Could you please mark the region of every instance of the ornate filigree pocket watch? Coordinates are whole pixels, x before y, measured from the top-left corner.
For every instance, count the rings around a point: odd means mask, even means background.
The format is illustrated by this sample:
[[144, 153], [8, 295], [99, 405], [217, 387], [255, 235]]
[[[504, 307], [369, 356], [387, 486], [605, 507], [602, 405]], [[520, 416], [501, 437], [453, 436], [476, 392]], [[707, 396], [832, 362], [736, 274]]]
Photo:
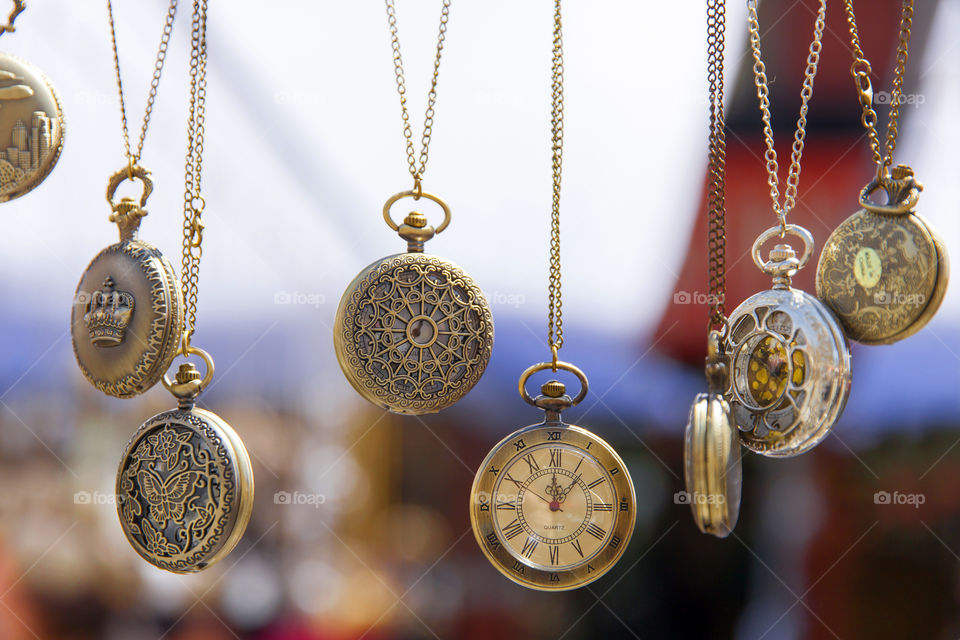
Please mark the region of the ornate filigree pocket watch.
[[[48, 175], [56, 164], [63, 146], [64, 122], [60, 101], [53, 87], [42, 73], [31, 64], [7, 53], [0, 51], [0, 141], [0, 148], [4, 148], [0, 155], [0, 202], [5, 202], [21, 196], [38, 186]], [[14, 0], [14, 7], [5, 24], [0, 29], [0, 34], [14, 31], [13, 24], [17, 16], [25, 10], [25, 1]]]
[[759, 253], [764, 242], [782, 233], [780, 227], [773, 227], [758, 237], [751, 252], [756, 265], [773, 278], [773, 288], [756, 294], [744, 301], [730, 314], [727, 347], [731, 370], [728, 398], [735, 421], [742, 431], [741, 440], [748, 448], [768, 456], [794, 456], [809, 450], [825, 437], [843, 410], [849, 393], [851, 376], [849, 352], [842, 329], [833, 314], [813, 296], [791, 287], [791, 277], [806, 264], [813, 250], [813, 239], [804, 228], [787, 224], [785, 231], [801, 239], [805, 247], [799, 259], [789, 244], [777, 244], [764, 262]]
[[[871, 68], [861, 49], [852, 0], [845, 0], [854, 63], [851, 68], [862, 110], [861, 122], [865, 127], [878, 176], [860, 192], [859, 202], [862, 209], [842, 223], [829, 237], [822, 252], [817, 272], [817, 294], [837, 315], [849, 338], [865, 344], [889, 344], [913, 335], [928, 323], [941, 305], [947, 286], [949, 267], [945, 245], [929, 224], [914, 211], [923, 186], [915, 179], [912, 169], [905, 165], [891, 166], [897, 141], [899, 113], [913, 14], [913, 0], [903, 1], [900, 34], [890, 100], [890, 113], [883, 156], [876, 126], [877, 114], [873, 107], [873, 91], [870, 78]], [[885, 192], [887, 202], [879, 204], [872, 202], [869, 196], [878, 189]]]
[[691, 408], [684, 438], [685, 481], [687, 496], [695, 521], [700, 531], [724, 538], [734, 529], [739, 515], [742, 477], [739, 433], [730, 406], [722, 394], [728, 383], [727, 365], [722, 360], [721, 335], [712, 330], [708, 340], [708, 355], [706, 369], [708, 392], [697, 396]]
[[[445, 259], [423, 253], [425, 243], [448, 226], [451, 216], [449, 206], [437, 196], [422, 191], [421, 180], [426, 168], [431, 137], [437, 83], [451, 0], [443, 1], [432, 82], [428, 95], [418, 169], [406, 105], [406, 88], [393, 0], [385, 1], [394, 54], [395, 71], [403, 119], [408, 164], [415, 188], [392, 195], [383, 206], [383, 220], [407, 242], [407, 253], [388, 256], [369, 265], [348, 286], [339, 303], [334, 329], [334, 344], [337, 358], [348, 381], [368, 401], [396, 413], [414, 415], [438, 412], [460, 400], [479, 381], [489, 361], [493, 343], [493, 318], [481, 289], [460, 267]], [[444, 212], [443, 222], [434, 229], [423, 214], [413, 210], [398, 226], [389, 213], [394, 202], [409, 197], [434, 201]]]
[[396, 413], [417, 414], [436, 412], [453, 404], [465, 395], [480, 379], [490, 358], [493, 341], [493, 318], [482, 291], [462, 269], [446, 259], [422, 253], [424, 242], [443, 230], [450, 221], [450, 210], [444, 202], [432, 194], [422, 193], [422, 197], [435, 201], [442, 207], [446, 218], [435, 230], [421, 213], [411, 212], [399, 227], [390, 219], [390, 206], [402, 197], [418, 197], [412, 190], [392, 196], [384, 206], [384, 218], [408, 243], [408, 252], [389, 256], [375, 262], [362, 271], [348, 287], [341, 300], [336, 316], [334, 335], [336, 355], [346, 377], [357, 391], [369, 401]]
[[[120, 170], [112, 177], [107, 187], [107, 198], [112, 210], [109, 221], [116, 222], [120, 232], [120, 241], [102, 250], [90, 263], [79, 282], [72, 311], [71, 329], [74, 351], [81, 371], [96, 388], [109, 395], [125, 399], [143, 393], [159, 381], [174, 359], [183, 328], [183, 304], [181, 290], [171, 263], [157, 248], [137, 237], [140, 220], [148, 213], [144, 207], [153, 187], [149, 171], [141, 167]], [[144, 187], [139, 201], [126, 196], [115, 203], [114, 196], [119, 184], [131, 177], [139, 179]]]
[[635, 492], [628, 469], [611, 446], [588, 430], [562, 422], [560, 412], [577, 404], [586, 396], [588, 385], [585, 375], [573, 365], [557, 361], [556, 367], [573, 373], [580, 379], [581, 390], [572, 400], [562, 383], [552, 379], [541, 386], [541, 394], [533, 399], [525, 388], [526, 381], [533, 373], [555, 367], [550, 363], [540, 363], [525, 370], [518, 385], [525, 401], [545, 411], [544, 422], [515, 431], [496, 445], [481, 464], [471, 489], [471, 522], [476, 539], [486, 557], [502, 574], [521, 585], [535, 589], [557, 591], [582, 587], [603, 575], [617, 562], [629, 542], [635, 523]]
[[191, 362], [181, 365], [172, 383], [164, 375], [163, 383], [178, 400], [178, 408], [153, 416], [138, 429], [127, 445], [119, 465], [116, 488], [118, 516], [127, 539], [141, 557], [156, 567], [177, 573], [197, 572], [214, 564], [227, 555], [242, 537], [252, 512], [254, 483], [250, 458], [240, 438], [229, 425], [214, 413], [195, 407], [196, 397], [210, 383], [214, 370], [213, 361], [205, 351], [190, 346], [188, 353], [200, 356], [207, 366], [204, 379]]

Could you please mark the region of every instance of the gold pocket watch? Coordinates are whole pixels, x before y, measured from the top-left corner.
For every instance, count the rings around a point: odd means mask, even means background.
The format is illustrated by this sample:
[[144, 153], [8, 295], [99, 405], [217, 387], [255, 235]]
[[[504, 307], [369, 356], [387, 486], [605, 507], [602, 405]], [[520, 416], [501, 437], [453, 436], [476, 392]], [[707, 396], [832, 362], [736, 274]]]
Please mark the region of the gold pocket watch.
[[738, 520], [741, 496], [742, 477], [739, 433], [730, 406], [722, 394], [728, 383], [727, 365], [722, 360], [721, 335], [711, 330], [708, 340], [708, 355], [706, 369], [708, 393], [699, 394], [691, 407], [684, 439], [684, 462], [686, 494], [696, 524], [701, 531], [723, 538], [733, 530]]
[[[394, 413], [416, 415], [437, 412], [456, 403], [474, 387], [487, 367], [493, 346], [493, 316], [481, 289], [461, 268], [446, 259], [424, 253], [424, 243], [447, 227], [452, 216], [448, 205], [438, 197], [422, 190], [421, 180], [426, 170], [434, 116], [437, 84], [451, 0], [443, 0], [431, 86], [428, 94], [418, 166], [406, 104], [406, 88], [394, 0], [385, 0], [409, 167], [415, 188], [392, 195], [383, 206], [383, 220], [407, 242], [407, 253], [388, 256], [369, 265], [349, 284], [339, 303], [334, 328], [335, 353], [346, 378], [359, 394], [371, 402]], [[398, 226], [389, 214], [394, 202], [407, 198], [431, 200], [441, 208], [445, 219], [434, 229], [421, 212], [411, 211]]]
[[[470, 513], [472, 528], [483, 553], [499, 572], [520, 585], [539, 590], [558, 591], [582, 587], [603, 575], [619, 560], [631, 537], [635, 520], [635, 491], [629, 472], [611, 445], [584, 428], [562, 422], [561, 412], [579, 403], [587, 395], [588, 383], [584, 373], [571, 364], [559, 362], [534, 364], [521, 375], [519, 387], [524, 400], [545, 411], [544, 422], [515, 431], [495, 446], [482, 463], [472, 484]], [[572, 400], [562, 383], [553, 379], [541, 386], [541, 394], [533, 399], [524, 387], [531, 374], [551, 368], [567, 370], [580, 378], [581, 390]]]
[[[940, 306], [946, 290], [949, 274], [948, 258], [943, 241], [923, 218], [914, 211], [922, 185], [914, 179], [912, 169], [900, 164], [881, 182], [876, 179], [864, 188], [859, 199], [862, 209], [842, 223], [829, 237], [821, 254], [817, 272], [817, 294], [837, 315], [848, 337], [852, 340], [866, 344], [889, 344], [913, 335], [929, 322]], [[888, 204], [870, 203], [869, 195], [881, 187], [888, 195]]]
[[[450, 209], [440, 198], [425, 192], [405, 191], [392, 196], [383, 207], [384, 220], [408, 242], [408, 252], [389, 256], [375, 262], [362, 271], [347, 288], [337, 310], [334, 331], [334, 342], [337, 358], [345, 375], [357, 392], [371, 402], [396, 413], [421, 414], [436, 412], [457, 402], [479, 381], [489, 361], [493, 343], [493, 321], [491, 312], [482, 291], [462, 269], [446, 259], [423, 253], [424, 243], [449, 225]], [[397, 200], [407, 197], [430, 199], [439, 204], [444, 213], [444, 220], [436, 229], [428, 225], [425, 215], [412, 211], [399, 226], [390, 218], [390, 208]]]
[[[790, 224], [783, 230], [775, 226], [757, 237], [752, 249], [753, 260], [760, 269], [774, 278], [772, 289], [755, 294], [743, 302], [730, 314], [727, 346], [731, 372], [727, 398], [744, 445], [756, 452], [769, 456], [793, 456], [805, 452], [823, 440], [841, 414], [847, 400], [851, 383], [850, 355], [842, 329], [830, 310], [812, 296], [791, 286], [791, 277], [807, 263], [813, 249], [813, 238], [804, 228]], [[777, 244], [765, 262], [760, 255], [761, 245], [784, 231], [803, 240], [804, 249], [800, 259], [788, 243]]]
[[[882, 151], [876, 127], [877, 115], [873, 107], [873, 91], [870, 78], [871, 68], [861, 48], [852, 0], [844, 0], [854, 62], [851, 69], [862, 110], [861, 122], [865, 127], [878, 176], [861, 191], [859, 198], [861, 209], [841, 224], [829, 237], [820, 258], [816, 286], [818, 295], [837, 315], [849, 339], [866, 344], [889, 344], [913, 335], [928, 323], [940, 306], [947, 287], [949, 268], [945, 245], [927, 221], [914, 211], [923, 186], [916, 180], [912, 169], [904, 164], [891, 167], [898, 134], [899, 111], [913, 17], [913, 0], [905, 0], [903, 4], [886, 139]], [[873, 203], [869, 197], [879, 189], [886, 193], [886, 203]]]
[[[20, 197], [35, 188], [46, 178], [58, 161], [63, 146], [64, 122], [60, 101], [52, 85], [36, 67], [8, 53], [0, 52], [0, 132], [3, 141], [0, 145], [0, 203]], [[25, 1], [14, 0], [14, 7], [5, 24], [0, 29], [0, 34], [14, 31], [13, 24], [17, 16], [25, 10]]]
[[[135, 166], [118, 171], [109, 181], [106, 197], [112, 208], [110, 222], [116, 222], [120, 232], [120, 241], [102, 250], [89, 264], [78, 285], [72, 311], [71, 332], [74, 350], [81, 371], [96, 388], [113, 397], [128, 398], [143, 393], [159, 381], [174, 359], [183, 328], [183, 303], [181, 290], [171, 263], [157, 248], [137, 237], [140, 221], [147, 213], [144, 205], [153, 188], [149, 170]], [[126, 196], [115, 202], [113, 197], [119, 185], [129, 177], [142, 181], [143, 191], [138, 201]]]
[[138, 429], [127, 445], [120, 462], [116, 482], [117, 508], [122, 528], [130, 544], [143, 559], [159, 568], [176, 573], [198, 572], [214, 564], [227, 555], [241, 538], [250, 518], [253, 504], [254, 482], [250, 458], [240, 438], [229, 425], [214, 413], [195, 407], [196, 397], [209, 384], [214, 372], [213, 361], [205, 351], [190, 346], [187, 353], [202, 357], [207, 367], [203, 380], [192, 362], [181, 365], [173, 382], [163, 377], [164, 386], [178, 399], [178, 408], [153, 416]]

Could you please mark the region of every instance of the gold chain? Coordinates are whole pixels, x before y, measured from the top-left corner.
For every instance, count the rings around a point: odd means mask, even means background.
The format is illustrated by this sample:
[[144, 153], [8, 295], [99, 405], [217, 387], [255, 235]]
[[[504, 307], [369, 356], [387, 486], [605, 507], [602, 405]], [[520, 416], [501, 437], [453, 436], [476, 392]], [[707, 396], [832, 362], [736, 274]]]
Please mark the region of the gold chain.
[[725, 13], [725, 0], [707, 0], [708, 85], [710, 116], [709, 134], [708, 203], [708, 269], [709, 291], [711, 298], [710, 328], [718, 329], [723, 326], [725, 318], [725, 148], [724, 85]]
[[138, 144], [135, 154], [131, 149], [122, 83], [113, 12], [111, 0], [107, 0], [110, 27], [119, 98], [121, 110], [123, 134], [126, 154], [131, 168], [139, 162], [141, 156], [150, 119], [157, 92], [177, 10], [178, 0], [171, 0], [167, 13], [155, 63]]
[[876, 127], [877, 114], [873, 107], [873, 91], [870, 78], [872, 69], [861, 48], [852, 0], [845, 0], [846, 17], [849, 27], [854, 62], [851, 67], [851, 73], [856, 84], [862, 108], [861, 121], [868, 133], [873, 159], [878, 168], [878, 177], [881, 181], [885, 178], [892, 163], [898, 135], [899, 107], [903, 89], [904, 74], [908, 56], [908, 46], [911, 34], [914, 6], [913, 0], [903, 0], [901, 22], [892, 89], [890, 96], [890, 107], [885, 146], [885, 154], [881, 156], [881, 147]]
[[750, 43], [754, 61], [753, 71], [764, 127], [764, 136], [766, 147], [765, 157], [771, 196], [774, 210], [780, 223], [782, 234], [786, 229], [786, 215], [795, 206], [801, 168], [801, 160], [804, 144], [808, 105], [813, 93], [814, 82], [820, 57], [822, 37], [825, 25], [826, 0], [820, 0], [820, 6], [815, 20], [814, 37], [809, 47], [801, 95], [801, 105], [792, 147], [791, 162], [787, 178], [783, 204], [780, 200], [777, 155], [774, 145], [771, 119], [768, 82], [761, 56], [760, 45], [760, 34], [756, 0], [747, 0]]
[[555, 0], [552, 69], [552, 98], [551, 121], [552, 153], [552, 200], [549, 275], [548, 343], [551, 348], [555, 369], [558, 351], [563, 345], [561, 273], [560, 246], [560, 205], [563, 151], [564, 70], [561, 8], [561, 0]]
[[181, 284], [186, 309], [185, 326], [181, 347], [185, 356], [196, 325], [196, 315], [199, 269], [202, 252], [203, 229], [202, 216], [205, 204], [201, 189], [201, 178], [205, 114], [207, 47], [206, 37], [207, 29], [207, 0], [194, 0], [192, 20], [190, 74], [190, 96], [188, 126], [188, 142], [185, 166], [183, 245]]
[[9, 15], [5, 24], [0, 25], [0, 36], [9, 32], [11, 33], [15, 31], [14, 23], [16, 19], [26, 8], [25, 0], [13, 0], [14, 6]]
[[414, 180], [414, 190], [419, 194], [421, 190], [421, 184], [428, 158], [429, 145], [431, 140], [440, 64], [446, 33], [451, 0], [443, 0], [431, 85], [428, 94], [419, 158], [419, 167], [417, 167], [417, 158], [414, 147], [412, 131], [407, 106], [405, 79], [398, 35], [398, 28], [394, 0], [385, 0], [392, 45], [397, 87], [402, 111], [403, 133], [406, 140], [406, 148], [409, 171]]

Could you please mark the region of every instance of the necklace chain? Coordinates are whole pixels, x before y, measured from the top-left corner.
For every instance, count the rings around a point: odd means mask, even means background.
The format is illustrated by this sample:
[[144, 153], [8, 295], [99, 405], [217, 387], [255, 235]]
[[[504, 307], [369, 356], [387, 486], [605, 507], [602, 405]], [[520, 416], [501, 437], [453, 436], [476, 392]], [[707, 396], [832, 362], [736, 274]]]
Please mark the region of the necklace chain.
[[898, 137], [899, 109], [903, 88], [904, 74], [908, 56], [908, 46], [911, 35], [914, 6], [913, 0], [903, 0], [901, 20], [894, 75], [890, 97], [890, 106], [885, 145], [882, 153], [876, 125], [877, 121], [877, 114], [873, 107], [873, 93], [870, 77], [872, 69], [861, 48], [855, 14], [852, 0], [844, 0], [854, 62], [850, 69], [859, 93], [862, 110], [861, 121], [868, 133], [873, 160], [878, 168], [878, 178], [885, 178], [892, 163]]
[[188, 139], [185, 166], [183, 245], [181, 284], [186, 310], [185, 325], [182, 346], [184, 353], [189, 347], [191, 338], [195, 330], [199, 271], [202, 250], [203, 230], [202, 215], [205, 205], [201, 189], [202, 156], [204, 143], [207, 49], [207, 0], [194, 0], [191, 41], [190, 78], [190, 97], [188, 123]]
[[139, 162], [142, 152], [162, 72], [176, 14], [178, 4], [178, 0], [171, 0], [165, 18], [164, 26], [156, 58], [139, 139], [135, 153], [131, 150], [131, 145], [122, 83], [112, 4], [112, 0], [107, 0], [108, 13], [120, 106], [121, 111], [123, 135], [126, 154], [131, 167]]
[[398, 34], [397, 16], [393, 0], [385, 0], [387, 14], [392, 46], [397, 88], [400, 99], [408, 165], [409, 171], [414, 180], [415, 191], [420, 192], [420, 184], [425, 172], [432, 133], [440, 65], [446, 34], [451, 0], [443, 0], [431, 85], [428, 93], [419, 156], [415, 152], [413, 137], [407, 106], [405, 78]]
[[564, 342], [562, 320], [561, 262], [560, 253], [560, 202], [562, 178], [564, 96], [564, 74], [561, 0], [555, 0], [552, 69], [552, 98], [551, 121], [552, 153], [552, 200], [548, 296], [549, 300], [548, 319], [548, 342], [553, 353], [554, 364], [556, 363], [558, 350], [562, 347]]
[[724, 323], [725, 315], [725, 152], [724, 81], [725, 17], [725, 0], [708, 0], [707, 5], [708, 86], [710, 114], [709, 118], [708, 207], [708, 283], [711, 299], [710, 328], [720, 328]]
[[764, 138], [766, 146], [765, 159], [773, 208], [779, 220], [782, 232], [786, 230], [786, 216], [795, 206], [801, 168], [801, 161], [806, 130], [808, 105], [813, 93], [814, 82], [820, 57], [822, 36], [825, 26], [826, 0], [821, 0], [815, 21], [814, 36], [809, 48], [801, 93], [801, 105], [792, 147], [791, 160], [782, 205], [780, 201], [777, 155], [774, 145], [770, 108], [768, 82], [761, 56], [760, 43], [760, 34], [756, 0], [747, 0], [750, 45], [754, 60], [753, 71], [764, 127]]

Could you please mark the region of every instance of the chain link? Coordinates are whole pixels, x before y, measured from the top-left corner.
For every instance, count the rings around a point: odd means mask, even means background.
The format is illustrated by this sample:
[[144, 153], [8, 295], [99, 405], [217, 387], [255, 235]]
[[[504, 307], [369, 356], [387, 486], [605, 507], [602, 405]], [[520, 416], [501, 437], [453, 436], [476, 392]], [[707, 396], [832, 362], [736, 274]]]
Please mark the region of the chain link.
[[913, 0], [903, 0], [901, 20], [894, 75], [890, 97], [890, 107], [885, 144], [882, 153], [877, 128], [877, 114], [873, 107], [873, 92], [870, 76], [872, 69], [861, 48], [855, 14], [852, 0], [844, 0], [854, 62], [851, 66], [851, 73], [856, 84], [862, 108], [861, 121], [868, 133], [873, 160], [878, 169], [878, 179], [884, 180], [892, 163], [898, 136], [899, 108], [902, 95], [904, 75], [908, 56], [908, 46], [911, 35], [914, 6]]
[[724, 84], [725, 20], [725, 0], [707, 0], [707, 31], [708, 65], [707, 69], [710, 113], [709, 133], [708, 190], [708, 268], [709, 292], [712, 300], [709, 324], [710, 328], [720, 329], [725, 321], [726, 270], [725, 265], [725, 149]]
[[564, 76], [561, 0], [555, 0], [552, 69], [552, 98], [551, 121], [552, 153], [552, 200], [549, 273], [548, 343], [551, 348], [555, 366], [557, 359], [557, 352], [563, 345], [560, 239], [560, 203], [562, 176], [563, 142]]
[[770, 107], [768, 82], [761, 56], [760, 43], [760, 34], [756, 0], [747, 0], [750, 45], [754, 61], [753, 71], [764, 127], [764, 138], [766, 146], [765, 158], [771, 197], [774, 210], [780, 223], [782, 236], [786, 229], [786, 216], [795, 206], [801, 168], [801, 160], [806, 132], [808, 104], [811, 99], [822, 46], [821, 41], [825, 26], [826, 0], [821, 0], [815, 21], [814, 36], [809, 48], [801, 93], [801, 105], [792, 147], [791, 162], [787, 177], [783, 203], [780, 202], [779, 183], [779, 170], [773, 136]]
[[206, 35], [207, 29], [207, 0], [194, 0], [192, 22], [190, 70], [190, 95], [188, 125], [188, 138], [185, 168], [183, 243], [181, 286], [186, 309], [185, 326], [181, 348], [185, 355], [196, 327], [196, 320], [199, 268], [202, 255], [203, 226], [202, 217], [205, 204], [201, 188], [201, 178], [205, 115], [207, 47]]
[[[422, 181], [428, 159], [429, 145], [431, 141], [440, 65], [446, 34], [451, 0], [443, 0], [431, 85], [428, 93], [419, 156], [417, 156], [414, 146], [413, 137], [407, 106], [405, 78], [398, 34], [397, 17], [393, 0], [385, 0], [387, 14], [392, 46], [396, 81], [402, 112], [403, 132], [406, 142], [406, 148], [409, 171], [414, 180], [414, 190], [420, 194]], [[419, 159], [419, 168], [416, 164]]]
[[166, 16], [163, 30], [156, 58], [136, 153], [132, 153], [122, 83], [112, 4], [111, 0], [107, 0], [108, 13], [120, 106], [121, 110], [123, 134], [126, 154], [131, 168], [139, 162], [142, 152], [161, 76], [177, 10], [178, 0], [171, 0]]

